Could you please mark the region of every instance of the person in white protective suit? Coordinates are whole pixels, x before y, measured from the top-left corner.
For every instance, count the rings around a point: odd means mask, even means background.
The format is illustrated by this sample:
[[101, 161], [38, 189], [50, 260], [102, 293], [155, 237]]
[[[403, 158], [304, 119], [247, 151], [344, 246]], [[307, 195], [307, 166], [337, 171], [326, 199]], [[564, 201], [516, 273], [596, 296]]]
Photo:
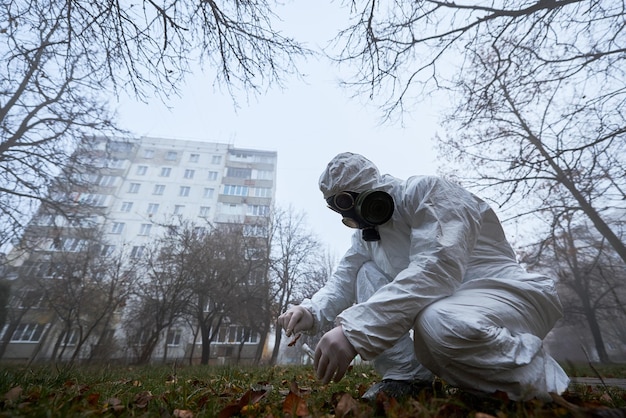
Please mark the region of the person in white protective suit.
[[434, 176], [414, 176], [404, 181], [389, 175], [381, 175], [375, 165], [363, 156], [344, 152], [331, 160], [319, 181], [320, 188], [330, 208], [342, 215], [344, 224], [358, 229], [352, 237], [352, 244], [326, 285], [311, 297], [280, 315], [277, 322], [289, 336], [302, 332], [314, 333], [335, 321], [336, 326], [322, 336], [315, 350], [314, 367], [321, 382], [340, 381], [356, 354], [371, 361], [383, 379], [367, 391], [364, 398], [373, 400], [380, 391], [392, 396], [408, 395], [431, 383], [434, 374], [453, 386], [488, 393], [504, 390], [512, 400], [549, 399], [549, 393], [562, 393], [569, 385], [569, 378], [553, 358], [544, 351], [542, 340], [563, 313], [552, 279], [527, 272], [519, 265], [497, 217], [489, 205], [457, 184]]

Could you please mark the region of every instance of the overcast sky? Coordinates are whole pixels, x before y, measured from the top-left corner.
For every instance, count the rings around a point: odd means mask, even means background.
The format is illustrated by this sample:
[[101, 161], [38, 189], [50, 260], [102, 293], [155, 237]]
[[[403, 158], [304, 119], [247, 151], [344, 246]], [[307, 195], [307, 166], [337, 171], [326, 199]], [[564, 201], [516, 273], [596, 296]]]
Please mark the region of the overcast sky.
[[[346, 151], [361, 153], [378, 165], [381, 172], [404, 178], [416, 174], [435, 174], [436, 165], [432, 139], [437, 129], [438, 114], [433, 104], [425, 103], [415, 108], [410, 119], [406, 119], [403, 126], [380, 123], [381, 113], [362, 99], [352, 99], [349, 92], [338, 86], [335, 68], [322, 60], [311, 59], [301, 64], [300, 70], [307, 75], [305, 82], [295, 79], [291, 80], [284, 91], [274, 89], [248, 103], [244, 96], [238, 97], [240, 108], [235, 110], [230, 96], [215, 91], [212, 78], [198, 73], [187, 81], [180, 98], [174, 98], [168, 103], [170, 109], [156, 99], [147, 105], [125, 100], [121, 102], [118, 111], [122, 126], [138, 136], [164, 137], [228, 143], [241, 148], [254, 148], [276, 151], [278, 155], [277, 180], [277, 205], [284, 207], [291, 205], [298, 211], [306, 211], [308, 227], [333, 254], [341, 255], [347, 249], [352, 231], [341, 223], [339, 216], [327, 208], [317, 185], [318, 178], [330, 159], [338, 153]], [[300, 2], [286, 6], [284, 16], [285, 31], [300, 41], [306, 41], [310, 48], [316, 48], [330, 40], [339, 26], [347, 24], [337, 5], [320, 2]]]

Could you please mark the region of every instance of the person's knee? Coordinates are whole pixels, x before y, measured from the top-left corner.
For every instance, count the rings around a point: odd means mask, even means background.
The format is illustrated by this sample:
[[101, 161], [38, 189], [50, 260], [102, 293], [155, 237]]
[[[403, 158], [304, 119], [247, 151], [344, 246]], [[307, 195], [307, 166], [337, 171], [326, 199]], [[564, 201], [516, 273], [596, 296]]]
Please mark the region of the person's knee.
[[452, 355], [461, 347], [471, 346], [485, 342], [492, 338], [493, 327], [486, 323], [480, 315], [472, 315], [465, 312], [457, 312], [449, 310], [442, 304], [435, 303], [424, 309], [418, 317], [415, 326], [416, 339], [427, 346], [429, 351], [434, 354], [445, 355]]

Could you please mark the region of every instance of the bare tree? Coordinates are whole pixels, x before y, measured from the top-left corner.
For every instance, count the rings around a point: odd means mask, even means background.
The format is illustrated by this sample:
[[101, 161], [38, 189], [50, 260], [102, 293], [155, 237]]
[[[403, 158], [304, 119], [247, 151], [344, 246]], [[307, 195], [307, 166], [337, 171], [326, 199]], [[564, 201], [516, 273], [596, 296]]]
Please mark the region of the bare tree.
[[[61, 242], [58, 253], [50, 260], [54, 266], [53, 278], [38, 281], [38, 286], [42, 291], [46, 307], [54, 311], [61, 330], [55, 343], [51, 358], [66, 361], [71, 364], [80, 359], [95, 359], [98, 355], [93, 351], [103, 347], [116, 324], [114, 318], [127, 299], [134, 284], [135, 277], [127, 271], [129, 260], [122, 254], [102, 254], [103, 243], [94, 239], [85, 239], [79, 244], [75, 244], [76, 236]], [[63, 248], [63, 245], [80, 245], [81, 247]], [[66, 354], [68, 347], [72, 352]], [[89, 341], [91, 346], [86, 346]]]
[[214, 70], [216, 84], [227, 87], [233, 95], [239, 89], [249, 92], [257, 92], [272, 84], [282, 84], [283, 77], [295, 70], [295, 57], [308, 53], [305, 49], [273, 28], [272, 3], [265, 1], [208, 1], [172, 0], [161, 2], [142, 0], [128, 2], [104, 1], [69, 1], [8, 0], [0, 4], [0, 148], [0, 248], [16, 237], [40, 201], [49, 201], [45, 187], [66, 164], [77, 142], [85, 136], [98, 134], [119, 133], [103, 91], [128, 94], [142, 100], [158, 95], [163, 101], [176, 92], [193, 63], [199, 62]]
[[[483, 190], [495, 186], [500, 196], [498, 203], [519, 209], [521, 200], [524, 211], [547, 211], [561, 205], [565, 208], [576, 208], [585, 215], [625, 262], [626, 246], [620, 236], [620, 229], [624, 220], [615, 216], [616, 208], [622, 207], [626, 189], [626, 183], [623, 173], [626, 168], [624, 136], [626, 129], [617, 92], [613, 91], [605, 97], [596, 96], [592, 103], [584, 102], [585, 90], [571, 84], [575, 80], [559, 80], [550, 84], [542, 82], [526, 85], [519, 75], [525, 66], [523, 59], [509, 60], [508, 66], [517, 69], [501, 73], [497, 63], [499, 51], [493, 51], [492, 61], [477, 61], [474, 68], [488, 80], [489, 87], [479, 87], [461, 83], [468, 99], [449, 120], [452, 125], [460, 121], [462, 129], [440, 144], [442, 151], [473, 167], [475, 181]], [[555, 195], [563, 197], [554, 200]]]
[[498, 2], [492, 3], [427, 0], [384, 3], [371, 0], [364, 2], [351, 2], [355, 23], [337, 37], [340, 53], [337, 59], [356, 68], [356, 74], [345, 82], [381, 102], [385, 116], [400, 115], [415, 101], [436, 90], [449, 90], [454, 101], [447, 119], [450, 135], [442, 144], [442, 155], [448, 162], [462, 162], [463, 177], [472, 177], [482, 187], [499, 186], [493, 190], [496, 201], [518, 211], [521, 202], [528, 203], [534, 193], [540, 194], [538, 205], [548, 203], [552, 188], [563, 188], [625, 261], [626, 247], [607, 218], [607, 208], [622, 207], [626, 189], [624, 136], [626, 132], [624, 102], [626, 98], [625, 70], [626, 32], [622, 29], [626, 8], [623, 1], [593, 2], [577, 0]]
[[623, 282], [623, 276], [626, 271], [624, 264], [604, 238], [600, 236], [585, 224], [585, 219], [575, 215], [577, 211], [557, 215], [550, 236], [535, 247], [533, 255], [525, 257], [524, 261], [531, 262], [531, 266], [552, 270], [558, 279], [559, 292], [563, 303], [566, 323], [577, 324], [586, 323], [593, 340], [593, 344], [599, 360], [604, 363], [610, 362], [606, 347], [606, 339], [611, 336], [610, 328], [618, 332], [624, 332], [623, 328], [612, 327], [612, 324], [623, 324], [626, 313], [623, 302], [626, 292], [626, 287]]
[[144, 251], [145, 255], [137, 259], [135, 273], [140, 279], [134, 289], [133, 295], [129, 299], [124, 317], [124, 329], [129, 347], [134, 352], [137, 363], [143, 364], [149, 362], [163, 332], [184, 317], [189, 308], [189, 304], [192, 297], [192, 281], [185, 267], [189, 259], [188, 253], [179, 247], [176, 237], [169, 235], [161, 238], [152, 246]]
[[[322, 252], [319, 243], [307, 228], [305, 214], [295, 212], [294, 208], [290, 207], [286, 209], [276, 209], [273, 218], [272, 251], [271, 273], [272, 281], [272, 295], [273, 307], [271, 311], [274, 319], [292, 304], [298, 303], [306, 296], [310, 296], [311, 292], [320, 288], [326, 278], [319, 274], [324, 268], [324, 264], [319, 263]], [[271, 362], [275, 363], [278, 356], [282, 335], [281, 330], [276, 330], [274, 345]]]
[[194, 298], [190, 306], [200, 330], [200, 337], [202, 345], [200, 364], [208, 364], [211, 344], [215, 339], [222, 325], [227, 322], [247, 325], [248, 333], [254, 328], [259, 328], [253, 323], [248, 323], [255, 315], [248, 315], [252, 310], [260, 309], [256, 313], [257, 317], [263, 314], [263, 299], [256, 296], [257, 285], [254, 273], [265, 264], [263, 257], [264, 253], [263, 248], [252, 244], [257, 240], [247, 237], [244, 231], [245, 226], [237, 224], [210, 225], [205, 231], [187, 233], [182, 236], [191, 259], [187, 267], [193, 280], [192, 286]]
[[41, 338], [37, 352], [48, 345], [47, 337], [56, 335], [56, 341], [52, 342], [51, 359], [65, 361], [71, 364], [78, 360], [97, 358], [95, 350], [103, 349], [115, 325], [115, 316], [123, 305], [133, 284], [132, 278], [125, 274], [125, 259], [116, 255], [108, 255], [101, 253], [106, 244], [100, 239], [101, 235], [96, 229], [61, 229], [58, 236], [47, 236], [47, 246], [40, 242], [38, 250], [31, 253], [18, 270], [12, 291], [13, 295], [10, 307], [10, 321], [0, 353], [4, 352], [14, 332], [25, 320], [46, 325], [50, 333]]

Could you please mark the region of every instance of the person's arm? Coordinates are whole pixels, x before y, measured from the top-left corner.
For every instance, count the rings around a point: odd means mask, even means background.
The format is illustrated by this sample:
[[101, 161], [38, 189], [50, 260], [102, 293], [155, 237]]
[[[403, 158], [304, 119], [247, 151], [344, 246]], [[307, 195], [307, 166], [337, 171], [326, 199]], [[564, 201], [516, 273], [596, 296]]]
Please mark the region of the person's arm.
[[340, 261], [339, 265], [326, 284], [309, 299], [304, 299], [300, 305], [306, 308], [312, 313], [314, 320], [314, 327], [308, 332], [314, 334], [325, 327], [329, 324], [334, 322], [338, 314], [356, 302], [356, 282], [357, 272], [365, 262], [369, 260], [369, 256], [362, 242], [358, 239], [357, 235], [361, 231], [357, 231], [352, 239], [352, 245]]
[[424, 307], [437, 300], [453, 293], [462, 281], [467, 263], [480, 230], [481, 204], [474, 196], [457, 185], [435, 178], [426, 177], [408, 182], [404, 200], [396, 203], [397, 209], [402, 211], [411, 229], [408, 267], [399, 273], [392, 282], [381, 288], [367, 301], [350, 307], [337, 317], [346, 337], [364, 359], [369, 360], [391, 346], [412, 328], [418, 314]]

